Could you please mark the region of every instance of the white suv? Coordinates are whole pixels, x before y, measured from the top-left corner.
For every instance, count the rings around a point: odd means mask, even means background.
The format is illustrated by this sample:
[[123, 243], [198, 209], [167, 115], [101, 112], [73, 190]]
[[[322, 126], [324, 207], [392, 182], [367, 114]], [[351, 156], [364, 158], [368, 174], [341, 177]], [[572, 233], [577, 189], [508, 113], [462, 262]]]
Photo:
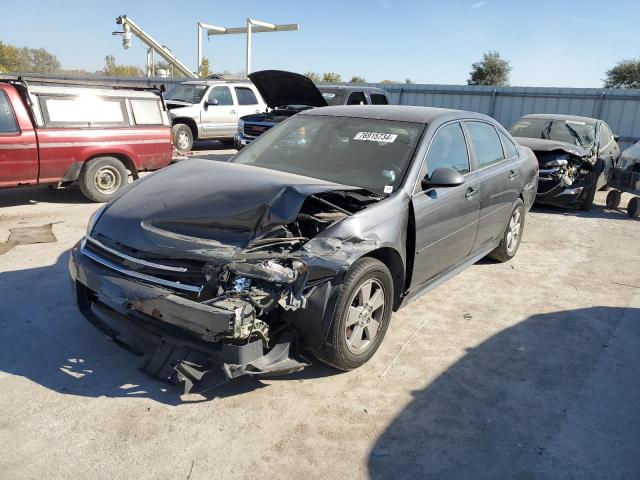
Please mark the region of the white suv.
[[246, 81], [218, 80], [196, 80], [181, 83], [172, 88], [165, 96], [166, 104], [169, 110], [173, 126], [173, 142], [177, 150], [184, 152], [190, 151], [195, 140], [206, 139], [215, 139], [232, 144], [234, 135], [237, 130], [239, 117], [266, 111], [267, 106], [257, 90], [251, 82]]

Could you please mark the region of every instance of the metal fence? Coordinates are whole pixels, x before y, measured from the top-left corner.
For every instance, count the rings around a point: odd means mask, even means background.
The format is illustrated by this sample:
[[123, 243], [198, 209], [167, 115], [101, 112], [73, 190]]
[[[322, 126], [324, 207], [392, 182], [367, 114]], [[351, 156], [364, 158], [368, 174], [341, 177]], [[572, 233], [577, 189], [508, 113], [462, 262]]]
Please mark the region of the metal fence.
[[[607, 122], [615, 134], [620, 136], [620, 143], [623, 148], [640, 139], [640, 90], [567, 88], [541, 87], [496, 87], [418, 84], [368, 84], [386, 89], [389, 93], [393, 104], [427, 106], [477, 111], [493, 117], [503, 125], [508, 127], [523, 115], [533, 113], [555, 113], [577, 115], [598, 118]], [[50, 78], [71, 80], [106, 81], [113, 83], [152, 85], [166, 84], [167, 88], [184, 80], [179, 78], [103, 77], [79, 77], [50, 75]]]

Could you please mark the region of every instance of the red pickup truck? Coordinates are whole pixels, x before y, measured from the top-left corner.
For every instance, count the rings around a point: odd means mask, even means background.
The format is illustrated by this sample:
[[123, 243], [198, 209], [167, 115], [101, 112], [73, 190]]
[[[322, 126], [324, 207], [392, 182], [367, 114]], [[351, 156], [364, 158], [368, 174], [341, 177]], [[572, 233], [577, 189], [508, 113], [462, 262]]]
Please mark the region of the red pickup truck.
[[171, 128], [162, 95], [149, 89], [125, 89], [116, 87], [75, 85], [64, 83], [26, 81], [22, 79], [0, 79], [0, 187], [43, 184], [65, 187], [77, 182], [83, 194], [94, 202], [107, 202], [117, 191], [128, 183], [129, 173], [136, 180], [139, 172], [158, 169], [170, 164], [172, 156]]

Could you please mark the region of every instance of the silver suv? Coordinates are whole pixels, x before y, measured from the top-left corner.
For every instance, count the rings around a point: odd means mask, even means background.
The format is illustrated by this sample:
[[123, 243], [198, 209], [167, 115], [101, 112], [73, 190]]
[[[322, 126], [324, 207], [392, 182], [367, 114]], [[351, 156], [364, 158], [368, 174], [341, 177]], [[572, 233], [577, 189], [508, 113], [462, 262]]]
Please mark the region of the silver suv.
[[220, 140], [231, 145], [237, 129], [239, 117], [266, 111], [267, 106], [254, 85], [250, 81], [216, 80], [196, 80], [181, 83], [172, 88], [165, 96], [167, 106], [169, 110], [173, 127], [173, 142], [177, 150], [184, 152], [190, 151], [195, 140], [208, 139]]

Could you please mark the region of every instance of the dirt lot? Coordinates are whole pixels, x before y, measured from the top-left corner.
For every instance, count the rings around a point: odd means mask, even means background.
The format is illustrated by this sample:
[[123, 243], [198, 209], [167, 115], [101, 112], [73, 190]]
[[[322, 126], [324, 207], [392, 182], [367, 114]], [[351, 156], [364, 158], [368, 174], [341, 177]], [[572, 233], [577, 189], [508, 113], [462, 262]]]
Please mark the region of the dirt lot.
[[[240, 379], [205, 396], [180, 396], [180, 390], [148, 377], [136, 369], [138, 359], [107, 340], [77, 313], [72, 302], [67, 267], [68, 250], [84, 233], [87, 220], [98, 205], [86, 203], [78, 192], [32, 188], [0, 191], [0, 242], [6, 239], [9, 227], [53, 224], [57, 243], [18, 246], [0, 257], [0, 478], [69, 478], [349, 478], [374, 477], [564, 479], [639, 479], [640, 473], [640, 223], [617, 211], [570, 212], [556, 209], [536, 209], [528, 215], [523, 244], [515, 260], [505, 265], [484, 261], [398, 312], [378, 353], [367, 366], [342, 374], [318, 363], [297, 375], [267, 380]], [[204, 152], [217, 159], [229, 155], [228, 151]], [[602, 206], [605, 193], [599, 192], [596, 201]]]

